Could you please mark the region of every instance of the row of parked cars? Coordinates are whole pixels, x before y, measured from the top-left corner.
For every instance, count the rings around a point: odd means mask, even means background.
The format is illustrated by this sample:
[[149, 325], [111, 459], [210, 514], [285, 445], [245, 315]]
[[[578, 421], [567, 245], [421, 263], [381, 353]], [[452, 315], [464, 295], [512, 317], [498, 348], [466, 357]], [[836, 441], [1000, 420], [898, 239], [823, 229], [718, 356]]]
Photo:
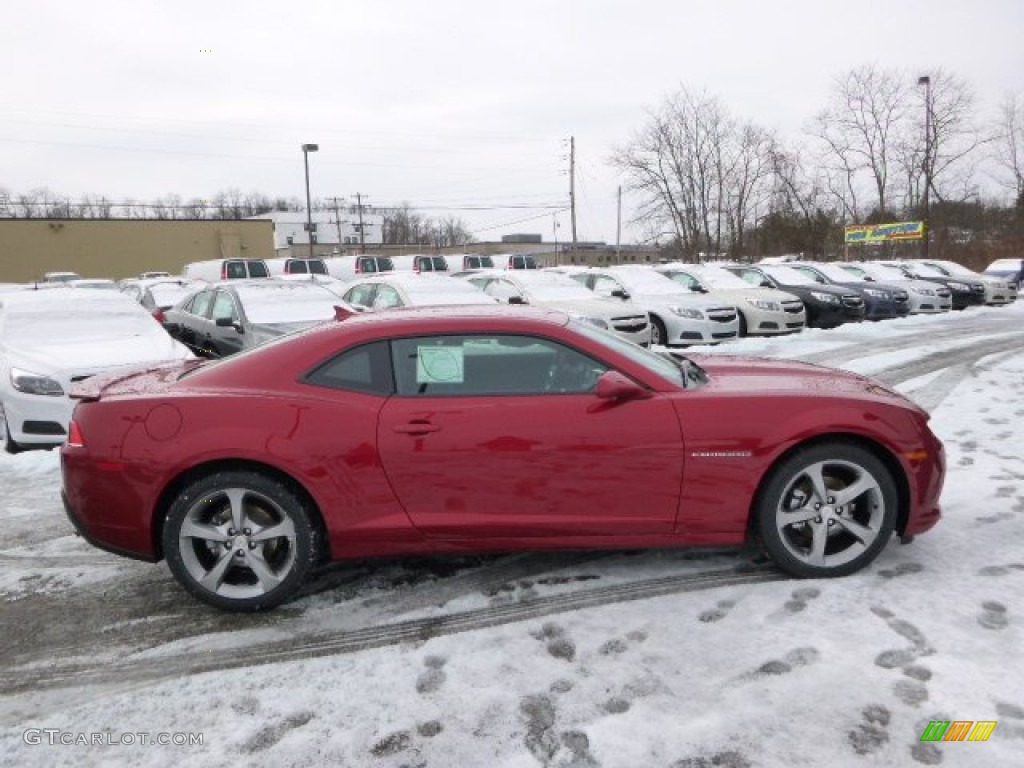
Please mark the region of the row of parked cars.
[[360, 313], [423, 305], [510, 304], [554, 308], [639, 345], [676, 346], [719, 343], [742, 336], [796, 333], [806, 327], [829, 328], [845, 323], [947, 311], [980, 304], [1002, 305], [1017, 298], [1014, 280], [973, 273], [952, 262], [733, 264], [689, 264], [627, 265], [604, 268], [573, 266], [539, 269], [533, 262], [501, 259], [469, 255], [460, 258], [461, 270], [451, 271], [447, 256], [344, 257], [352, 275], [344, 281], [328, 268], [335, 259], [223, 259], [189, 265], [182, 276], [151, 272], [123, 281], [84, 280], [73, 273], [48, 274], [44, 290], [5, 290], [0, 286], [0, 440], [10, 452], [28, 446], [63, 442], [72, 406], [66, 395], [72, 385], [114, 367], [194, 357], [223, 358], [335, 317], [339, 313]]

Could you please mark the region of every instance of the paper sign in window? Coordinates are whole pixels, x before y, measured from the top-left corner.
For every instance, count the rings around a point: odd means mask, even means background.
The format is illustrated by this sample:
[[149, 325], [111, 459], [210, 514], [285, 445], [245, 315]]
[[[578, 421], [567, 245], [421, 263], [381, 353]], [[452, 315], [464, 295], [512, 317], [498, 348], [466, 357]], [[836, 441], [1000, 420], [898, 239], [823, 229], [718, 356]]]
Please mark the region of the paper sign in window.
[[462, 347], [417, 347], [417, 365], [416, 380], [418, 384], [431, 383], [462, 383], [464, 379], [464, 360]]

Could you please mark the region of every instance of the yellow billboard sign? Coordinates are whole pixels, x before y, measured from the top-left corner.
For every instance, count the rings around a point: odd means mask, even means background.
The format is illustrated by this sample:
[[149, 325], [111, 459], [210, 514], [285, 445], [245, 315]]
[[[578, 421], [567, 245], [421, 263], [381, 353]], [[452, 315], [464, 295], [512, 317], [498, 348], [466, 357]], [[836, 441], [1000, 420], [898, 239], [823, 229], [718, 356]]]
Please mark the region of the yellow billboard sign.
[[924, 222], [917, 221], [868, 225], [853, 225], [845, 227], [845, 244], [875, 243], [905, 240], [918, 240], [924, 237]]

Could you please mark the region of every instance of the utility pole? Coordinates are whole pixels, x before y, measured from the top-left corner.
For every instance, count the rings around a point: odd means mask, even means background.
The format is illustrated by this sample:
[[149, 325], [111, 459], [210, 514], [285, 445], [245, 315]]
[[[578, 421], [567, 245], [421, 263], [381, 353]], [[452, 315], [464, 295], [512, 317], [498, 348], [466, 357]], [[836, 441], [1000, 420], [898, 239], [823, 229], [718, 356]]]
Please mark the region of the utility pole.
[[617, 218], [616, 241], [616, 259], [617, 263], [621, 263], [621, 218], [622, 196], [622, 190], [621, 185], [618, 187], [617, 202]]
[[925, 180], [923, 199], [923, 237], [921, 251], [921, 257], [926, 260], [929, 256], [929, 243], [931, 226], [929, 204], [929, 195], [931, 183], [931, 154], [932, 150], [931, 139], [931, 76], [921, 76], [918, 81], [918, 86], [925, 85], [925, 151], [923, 169]]
[[574, 137], [570, 137], [570, 166], [569, 170], [570, 182], [570, 199], [571, 221], [571, 233], [572, 243], [575, 248], [577, 241], [576, 216], [575, 191], [575, 142]]
[[361, 199], [361, 195], [358, 191], [356, 195], [357, 199], [360, 243], [360, 254], [366, 254], [365, 247], [364, 228], [362, 212], [363, 210]]
[[340, 218], [338, 210], [338, 198], [336, 197], [331, 198], [333, 205], [333, 210], [334, 214], [338, 240], [338, 250], [340, 255], [342, 250], [343, 238], [342, 234]]

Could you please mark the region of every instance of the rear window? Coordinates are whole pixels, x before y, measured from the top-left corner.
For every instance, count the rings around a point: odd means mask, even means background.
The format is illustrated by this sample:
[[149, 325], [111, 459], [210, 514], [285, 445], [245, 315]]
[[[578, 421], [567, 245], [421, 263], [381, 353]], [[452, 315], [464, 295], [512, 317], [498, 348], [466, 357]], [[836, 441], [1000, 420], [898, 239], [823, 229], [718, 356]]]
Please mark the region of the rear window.
[[320, 259], [289, 259], [285, 265], [285, 274], [327, 274], [327, 268], [325, 262]]
[[393, 264], [391, 259], [387, 257], [360, 257], [357, 263], [357, 272], [366, 273], [373, 273], [389, 271], [393, 271]]
[[250, 278], [251, 277], [269, 277], [269, 273], [265, 264], [262, 260], [247, 261]]
[[448, 271], [447, 263], [443, 256], [437, 256], [435, 257], [417, 257], [416, 262], [416, 268], [421, 272], [427, 272]]
[[490, 256], [471, 256], [466, 257], [464, 266], [468, 269], [483, 268], [489, 269], [494, 267], [493, 261]]

